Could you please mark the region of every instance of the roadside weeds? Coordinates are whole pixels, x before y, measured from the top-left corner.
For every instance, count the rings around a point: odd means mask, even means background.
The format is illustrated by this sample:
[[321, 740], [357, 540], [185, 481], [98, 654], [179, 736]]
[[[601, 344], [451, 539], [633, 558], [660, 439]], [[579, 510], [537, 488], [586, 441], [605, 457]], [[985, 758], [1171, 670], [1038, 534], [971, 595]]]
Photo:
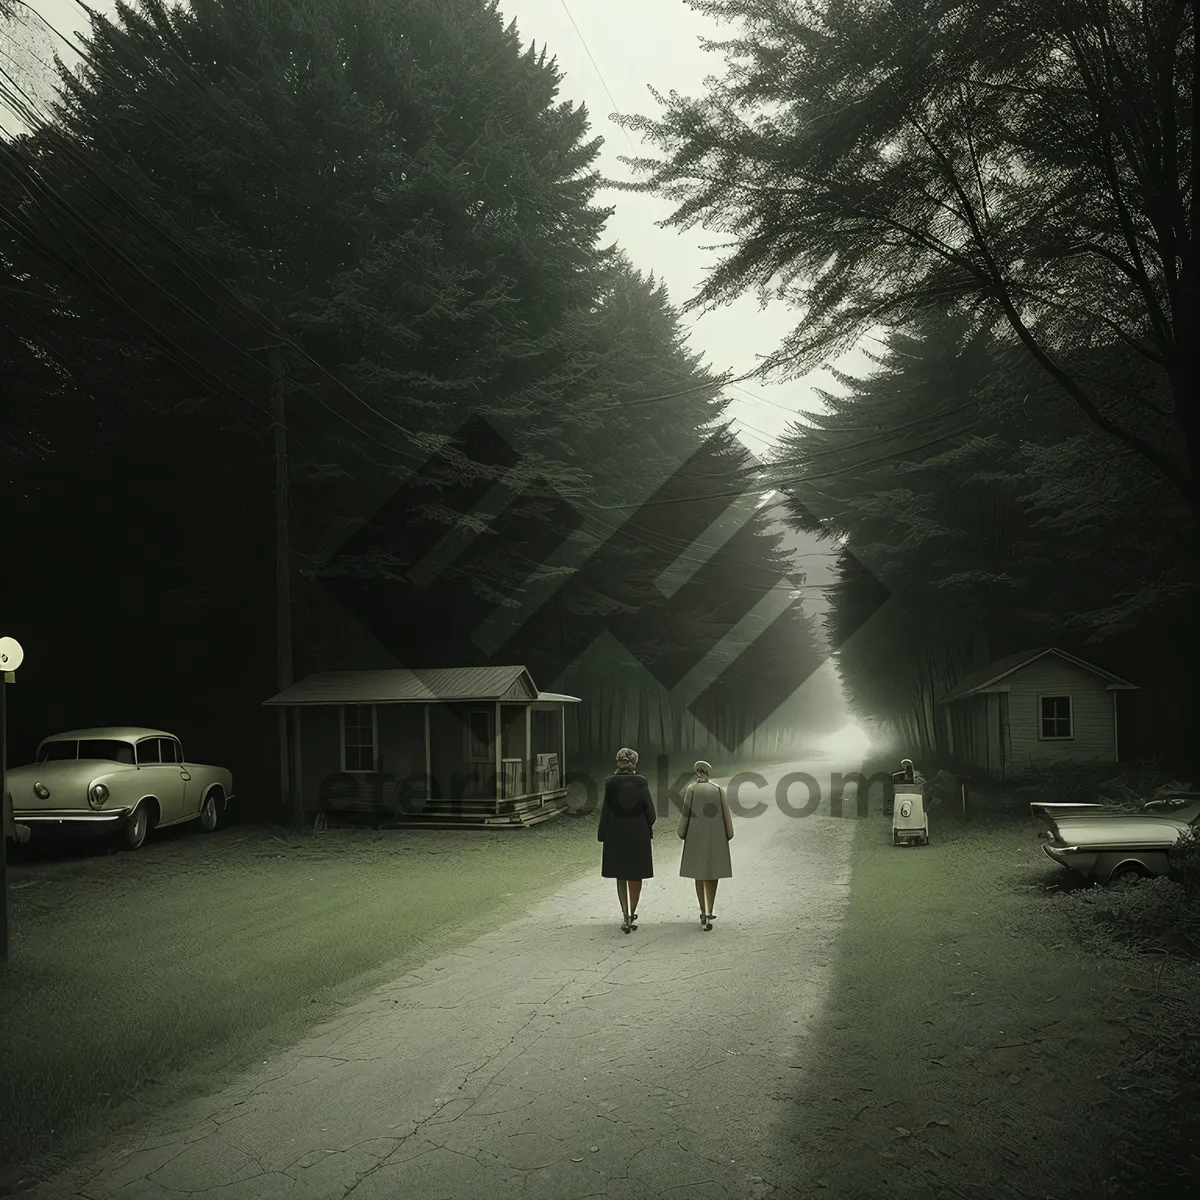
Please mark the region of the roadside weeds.
[[814, 1084], [797, 1098], [798, 1187], [805, 1194], [872, 1197], [1073, 1197], [1167, 1195], [1190, 1190], [1171, 1144], [1179, 1123], [1164, 1120], [1164, 1109], [1188, 1104], [1178, 1071], [1158, 1023], [1181, 1017], [1200, 995], [1194, 966], [1114, 946], [1113, 938], [1085, 944], [1069, 916], [1077, 898], [1045, 893], [1058, 874], [1041, 854], [1027, 804], [999, 807], [978, 799], [970, 822], [937, 805], [930, 811], [930, 847], [894, 848], [879, 797], [872, 797], [871, 813], [856, 829], [850, 902], [828, 1018], [814, 1036]]

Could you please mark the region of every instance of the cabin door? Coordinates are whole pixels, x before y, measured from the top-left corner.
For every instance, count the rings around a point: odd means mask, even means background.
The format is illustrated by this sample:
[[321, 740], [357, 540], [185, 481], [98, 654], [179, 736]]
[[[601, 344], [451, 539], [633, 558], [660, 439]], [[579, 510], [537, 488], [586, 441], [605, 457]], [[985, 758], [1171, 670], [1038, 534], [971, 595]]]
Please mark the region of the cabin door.
[[467, 710], [464, 732], [465, 797], [480, 799], [494, 798], [495, 794], [495, 730], [493, 709], [480, 707]]

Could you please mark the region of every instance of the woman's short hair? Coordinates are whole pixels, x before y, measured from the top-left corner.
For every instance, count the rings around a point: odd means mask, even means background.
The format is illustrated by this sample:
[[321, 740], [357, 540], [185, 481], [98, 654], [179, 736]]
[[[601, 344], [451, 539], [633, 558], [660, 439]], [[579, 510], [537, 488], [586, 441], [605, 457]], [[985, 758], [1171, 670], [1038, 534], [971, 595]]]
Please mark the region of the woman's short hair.
[[639, 757], [637, 752], [630, 748], [626, 747], [621, 749], [617, 752], [616, 759], [617, 764], [627, 764], [631, 766], [636, 766]]
[[698, 775], [710, 776], [712, 772], [712, 768], [710, 764], [703, 760], [699, 760], [694, 763], [694, 772]]

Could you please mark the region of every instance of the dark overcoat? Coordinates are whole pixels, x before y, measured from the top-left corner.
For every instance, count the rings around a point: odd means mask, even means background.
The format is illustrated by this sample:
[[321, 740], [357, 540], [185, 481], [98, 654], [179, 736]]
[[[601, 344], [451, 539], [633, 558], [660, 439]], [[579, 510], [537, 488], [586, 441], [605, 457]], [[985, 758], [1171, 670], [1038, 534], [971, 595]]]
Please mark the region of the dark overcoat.
[[640, 774], [618, 773], [606, 778], [597, 838], [603, 843], [602, 860], [602, 877], [639, 881], [653, 877], [651, 838], [656, 815], [647, 780]]

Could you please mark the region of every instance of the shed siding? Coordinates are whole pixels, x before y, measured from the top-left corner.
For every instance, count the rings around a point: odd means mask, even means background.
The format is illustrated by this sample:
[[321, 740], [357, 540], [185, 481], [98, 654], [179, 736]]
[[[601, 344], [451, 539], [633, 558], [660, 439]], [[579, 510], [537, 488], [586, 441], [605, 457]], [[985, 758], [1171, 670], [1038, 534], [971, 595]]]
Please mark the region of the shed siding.
[[[1031, 769], [1052, 763], [1073, 762], [1116, 762], [1114, 739], [1112, 695], [1103, 679], [1056, 657], [1045, 656], [1001, 681], [1010, 688], [1008, 695], [1009, 733], [1013, 774], [1019, 775]], [[1040, 696], [1067, 695], [1071, 697], [1073, 737], [1069, 740], [1040, 740]]]
[[313, 707], [304, 711], [301, 723], [301, 792], [306, 812], [318, 810], [324, 782], [341, 772], [340, 709], [327, 707]]
[[417, 704], [394, 704], [376, 706], [378, 732], [379, 770], [387, 777], [398, 780], [410, 778], [423, 780], [425, 774], [424, 751], [424, 706]]
[[988, 730], [987, 726], [988, 700], [987, 696], [974, 696], [948, 706], [954, 731], [955, 761], [962, 767], [971, 771], [988, 772]]
[[986, 770], [989, 775], [1002, 779], [1004, 771], [1001, 730], [1000, 695], [992, 693], [986, 696], [985, 718], [986, 722]]

